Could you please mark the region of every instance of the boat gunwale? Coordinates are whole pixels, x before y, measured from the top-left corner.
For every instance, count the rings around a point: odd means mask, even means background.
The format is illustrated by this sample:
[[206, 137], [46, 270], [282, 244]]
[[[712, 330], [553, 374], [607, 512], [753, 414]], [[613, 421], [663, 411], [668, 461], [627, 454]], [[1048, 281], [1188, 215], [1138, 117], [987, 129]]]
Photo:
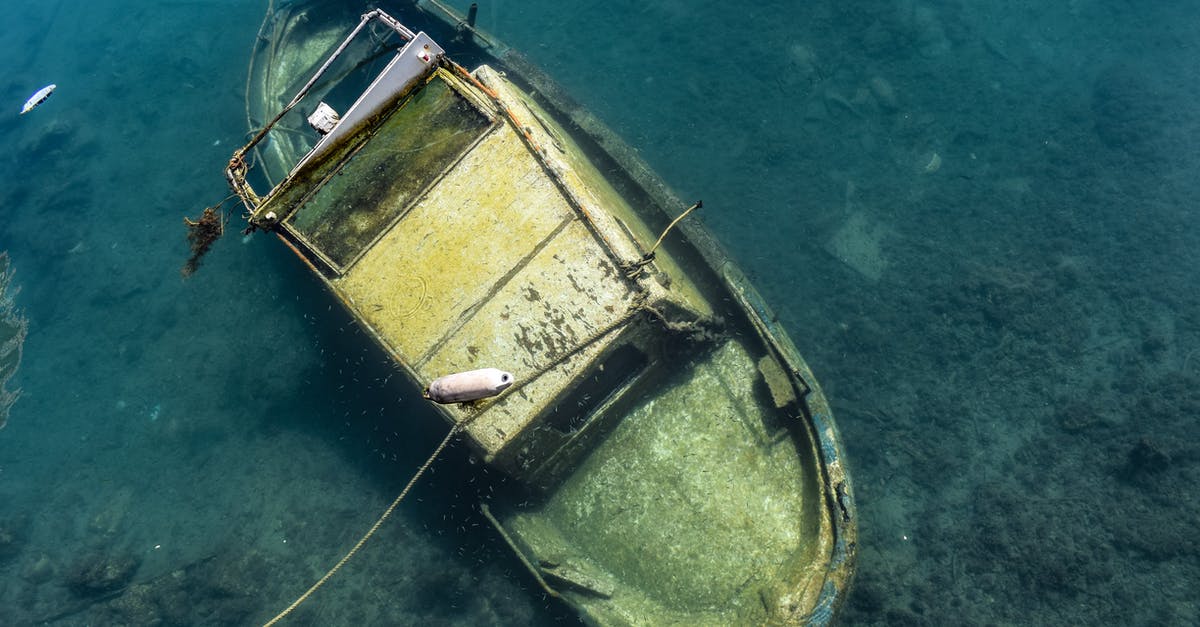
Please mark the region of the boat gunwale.
[[[834, 540], [818, 602], [805, 615], [794, 615], [789, 620], [824, 625], [835, 619], [853, 581], [857, 556], [857, 517], [851, 480], [844, 463], [845, 452], [829, 403], [807, 364], [770, 308], [707, 228], [698, 222], [685, 221], [678, 226], [688, 248], [701, 258], [725, 290], [737, 297], [739, 306], [771, 353], [783, 362], [805, 410], [823, 478], [818, 483], [826, 497], [824, 507]], [[478, 52], [525, 94], [534, 99], [593, 160], [600, 156], [616, 169], [597, 166], [607, 177], [617, 174], [631, 185], [621, 186], [621, 193], [645, 196], [663, 218], [669, 218], [665, 208], [684, 205], [629, 145], [564, 93], [558, 85], [520, 53], [495, 43], [472, 26], [469, 30], [485, 40], [470, 39], [478, 45]], [[434, 6], [434, 18], [444, 20], [447, 26], [462, 31], [466, 22], [450, 8], [434, 0], [412, 0], [413, 8], [431, 14], [426, 5]], [[415, 374], [375, 332], [367, 325], [369, 335], [405, 370], [411, 380], [417, 381]], [[324, 272], [317, 272], [326, 286], [352, 314], [357, 308], [340, 295]], [[236, 154], [226, 174], [236, 191], [234, 163], [245, 149]], [[315, 270], [311, 263], [289, 242], [289, 247]], [[248, 208], [253, 209], [252, 203], [243, 195]], [[251, 189], [250, 199], [258, 200]]]
[[[742, 307], [764, 341], [788, 367], [790, 378], [801, 386], [801, 398], [813, 430], [822, 471], [828, 479], [823, 484], [833, 538], [832, 555], [818, 603], [807, 616], [795, 616], [796, 620], [811, 624], [829, 624], [837, 617], [853, 582], [857, 563], [857, 514], [852, 480], [844, 462], [846, 457], [840, 434], [828, 401], [811, 370], [769, 306], [737, 266], [728, 252], [701, 222], [684, 220], [678, 226], [693, 250], [702, 257], [731, 293], [738, 296]], [[562, 90], [557, 83], [519, 52], [505, 46], [495, 46], [499, 53], [493, 54], [490, 47], [480, 47], [481, 54], [492, 58], [494, 66], [506, 72], [506, 77], [543, 107], [551, 115], [569, 123], [560, 125], [585, 151], [590, 158], [601, 156], [617, 168], [601, 168], [607, 175], [622, 174], [651, 201], [663, 218], [671, 218], [664, 208], [685, 206], [632, 147]], [[440, 2], [430, 2], [440, 11], [446, 11], [448, 19], [463, 25], [462, 18]], [[418, 6], [431, 0], [415, 0]]]

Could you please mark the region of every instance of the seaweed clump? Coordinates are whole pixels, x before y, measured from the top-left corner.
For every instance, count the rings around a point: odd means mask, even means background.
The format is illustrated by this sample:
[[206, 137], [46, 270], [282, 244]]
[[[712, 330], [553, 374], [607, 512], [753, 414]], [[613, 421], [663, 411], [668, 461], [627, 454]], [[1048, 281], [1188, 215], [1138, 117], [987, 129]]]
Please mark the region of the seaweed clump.
[[20, 389], [8, 389], [7, 384], [16, 371], [21, 361], [23, 344], [27, 331], [27, 321], [16, 311], [13, 300], [17, 290], [9, 290], [13, 274], [10, 267], [7, 253], [0, 251], [0, 430], [5, 426], [11, 407], [20, 396]]
[[181, 272], [184, 277], [191, 276], [199, 266], [201, 259], [209, 250], [216, 240], [223, 236], [224, 226], [223, 216], [219, 213], [220, 203], [205, 209], [198, 219], [194, 221], [184, 216], [184, 222], [188, 230], [187, 238], [191, 249], [191, 255], [182, 268]]

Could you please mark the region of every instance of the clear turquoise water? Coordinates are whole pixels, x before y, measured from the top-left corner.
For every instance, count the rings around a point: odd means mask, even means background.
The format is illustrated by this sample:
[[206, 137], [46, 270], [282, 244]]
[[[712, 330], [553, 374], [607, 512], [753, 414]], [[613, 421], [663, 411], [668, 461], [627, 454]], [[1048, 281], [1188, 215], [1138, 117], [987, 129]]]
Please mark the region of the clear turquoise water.
[[[1197, 624], [1199, 569], [1200, 308], [1197, 301], [1200, 11], [1188, 3], [1093, 0], [993, 4], [901, 0], [819, 3], [481, 2], [479, 24], [529, 56], [632, 144], [685, 198], [704, 198], [703, 219], [734, 253], [787, 325], [829, 394], [850, 453], [861, 514], [860, 576], [844, 617], [851, 624], [1047, 623]], [[187, 252], [181, 220], [227, 194], [219, 170], [242, 139], [244, 63], [266, 3], [213, 1], [136, 3], [18, 3], [0, 34], [6, 70], [0, 93], [11, 114], [0, 115], [0, 248], [10, 252], [30, 333], [17, 383], [24, 389], [0, 441], [0, 624], [244, 624], [267, 620], [331, 566], [388, 504], [443, 431], [282, 248], [269, 238], [226, 236], [191, 280], [178, 275]], [[363, 553], [296, 614], [304, 624], [572, 622], [537, 593], [473, 512], [474, 497], [494, 481], [452, 450]], [[23, 118], [15, 115], [27, 95], [50, 81], [60, 86], [48, 102]], [[104, 593], [104, 569], [133, 573], [128, 586]]]

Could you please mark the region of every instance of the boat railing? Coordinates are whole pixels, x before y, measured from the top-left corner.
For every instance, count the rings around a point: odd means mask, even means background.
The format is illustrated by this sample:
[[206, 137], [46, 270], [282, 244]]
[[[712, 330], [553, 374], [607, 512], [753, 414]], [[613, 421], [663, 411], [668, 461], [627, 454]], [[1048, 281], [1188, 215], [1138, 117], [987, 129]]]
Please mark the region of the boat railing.
[[375, 21], [382, 23], [392, 30], [405, 41], [410, 42], [417, 38], [417, 34], [381, 9], [374, 9], [362, 15], [359, 22], [285, 107], [259, 129], [247, 143], [233, 154], [225, 171], [226, 179], [248, 210], [253, 212], [259, 205], [260, 199], [247, 181], [249, 166], [246, 157], [267, 137], [269, 132], [293, 109], [307, 96], [352, 43], [368, 25]]

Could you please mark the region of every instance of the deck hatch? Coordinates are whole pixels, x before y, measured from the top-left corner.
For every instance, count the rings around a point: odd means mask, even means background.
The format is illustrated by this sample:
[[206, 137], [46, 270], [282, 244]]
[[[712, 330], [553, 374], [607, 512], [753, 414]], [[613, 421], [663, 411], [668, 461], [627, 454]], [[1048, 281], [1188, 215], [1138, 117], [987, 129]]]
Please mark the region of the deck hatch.
[[431, 81], [395, 110], [373, 135], [330, 172], [323, 183], [285, 222], [297, 236], [330, 262], [337, 271], [342, 271], [404, 211], [438, 176], [458, 159], [493, 124], [491, 119], [449, 85], [444, 77], [436, 73]]

